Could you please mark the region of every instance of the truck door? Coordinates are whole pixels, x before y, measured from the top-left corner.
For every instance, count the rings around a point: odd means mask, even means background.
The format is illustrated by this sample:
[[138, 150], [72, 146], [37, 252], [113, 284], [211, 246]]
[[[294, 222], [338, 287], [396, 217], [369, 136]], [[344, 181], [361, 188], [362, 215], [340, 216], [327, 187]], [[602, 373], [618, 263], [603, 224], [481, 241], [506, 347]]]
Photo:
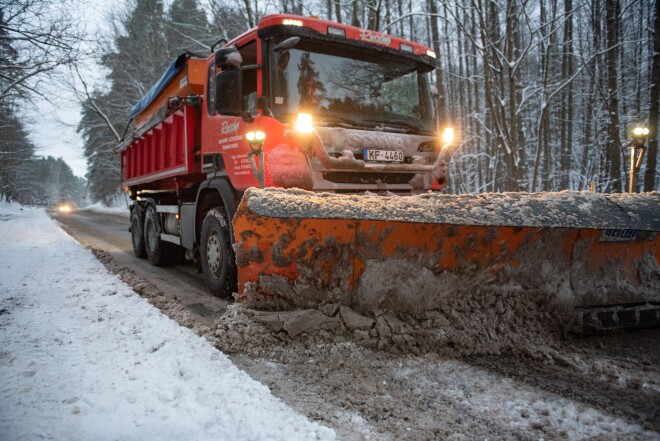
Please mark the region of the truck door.
[[[211, 63], [209, 67], [209, 74], [206, 101], [208, 116], [203, 132], [203, 151], [205, 155], [216, 153], [222, 154], [225, 171], [236, 189], [243, 190], [251, 186], [258, 186], [259, 183], [254, 176], [247, 154], [250, 150], [244, 135], [256, 126], [255, 121], [248, 120], [256, 117], [257, 109], [257, 70], [240, 71], [238, 68], [221, 70]], [[243, 60], [242, 65], [255, 65], [257, 60], [257, 43], [255, 39], [238, 48]]]

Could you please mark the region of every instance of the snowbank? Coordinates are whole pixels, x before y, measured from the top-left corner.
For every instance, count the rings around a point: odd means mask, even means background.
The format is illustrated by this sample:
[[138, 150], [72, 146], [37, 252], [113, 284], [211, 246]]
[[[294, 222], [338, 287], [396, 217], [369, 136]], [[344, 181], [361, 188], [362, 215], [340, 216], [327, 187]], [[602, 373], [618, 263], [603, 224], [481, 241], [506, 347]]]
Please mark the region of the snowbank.
[[79, 211], [92, 211], [94, 212], [112, 214], [129, 216], [129, 209], [125, 206], [115, 206], [109, 207], [98, 201], [97, 203], [87, 206], [80, 208]]
[[227, 357], [202, 339], [168, 319], [114, 276], [108, 273], [94, 257], [58, 228], [41, 210], [5, 205], [0, 206], [0, 327], [0, 376], [3, 380], [0, 389], [0, 433], [3, 439], [159, 439], [293, 440], [334, 439], [333, 431], [303, 417], [272, 396], [267, 388], [236, 368]]

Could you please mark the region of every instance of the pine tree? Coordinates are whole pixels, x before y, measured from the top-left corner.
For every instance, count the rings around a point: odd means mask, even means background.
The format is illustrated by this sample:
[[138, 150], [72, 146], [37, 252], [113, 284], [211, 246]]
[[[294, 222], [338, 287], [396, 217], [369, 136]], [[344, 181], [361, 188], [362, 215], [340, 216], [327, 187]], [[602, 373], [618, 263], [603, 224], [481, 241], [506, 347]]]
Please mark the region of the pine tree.
[[30, 171], [30, 164], [34, 157], [35, 147], [28, 138], [28, 134], [20, 119], [16, 116], [15, 107], [5, 101], [0, 104], [0, 131], [2, 135], [0, 139], [0, 183], [0, 200], [15, 201], [23, 203], [35, 203], [33, 187], [26, 173]]
[[165, 25], [165, 34], [168, 46], [170, 58], [174, 58], [182, 53], [188, 51], [201, 54], [208, 54], [210, 47], [215, 41], [211, 33], [209, 24], [205, 12], [200, 8], [197, 0], [174, 0], [170, 8], [169, 15], [169, 19]]

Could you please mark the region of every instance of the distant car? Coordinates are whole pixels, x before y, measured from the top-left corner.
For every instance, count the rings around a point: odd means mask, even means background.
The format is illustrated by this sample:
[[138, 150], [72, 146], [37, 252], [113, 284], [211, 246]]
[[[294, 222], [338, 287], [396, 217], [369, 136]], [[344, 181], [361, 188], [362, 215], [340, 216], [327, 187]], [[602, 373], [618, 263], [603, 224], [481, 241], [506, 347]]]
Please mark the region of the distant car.
[[75, 209], [75, 204], [69, 200], [67, 199], [61, 199], [55, 206], [55, 210], [60, 213], [63, 214], [68, 214], [72, 213]]

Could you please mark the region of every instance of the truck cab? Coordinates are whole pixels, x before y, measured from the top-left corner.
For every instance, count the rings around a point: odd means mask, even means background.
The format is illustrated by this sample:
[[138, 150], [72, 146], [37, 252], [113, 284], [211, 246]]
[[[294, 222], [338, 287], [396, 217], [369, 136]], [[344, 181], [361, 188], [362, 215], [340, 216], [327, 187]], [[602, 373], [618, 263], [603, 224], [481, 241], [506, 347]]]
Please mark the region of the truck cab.
[[208, 72], [202, 123], [202, 150], [205, 164], [222, 164], [237, 191], [259, 185], [248, 156], [251, 150], [245, 136], [249, 131], [260, 131], [265, 135], [261, 146], [264, 157], [264, 186], [295, 187], [315, 191], [338, 192], [385, 191], [408, 194], [442, 189], [444, 184], [444, 163], [439, 155], [441, 147], [434, 122], [428, 75], [435, 66], [435, 55], [428, 48], [387, 35], [318, 19], [286, 15], [272, 15], [261, 20], [258, 27], [229, 42], [220, 52], [234, 47], [242, 59], [240, 66], [225, 64], [214, 55], [208, 58]]

